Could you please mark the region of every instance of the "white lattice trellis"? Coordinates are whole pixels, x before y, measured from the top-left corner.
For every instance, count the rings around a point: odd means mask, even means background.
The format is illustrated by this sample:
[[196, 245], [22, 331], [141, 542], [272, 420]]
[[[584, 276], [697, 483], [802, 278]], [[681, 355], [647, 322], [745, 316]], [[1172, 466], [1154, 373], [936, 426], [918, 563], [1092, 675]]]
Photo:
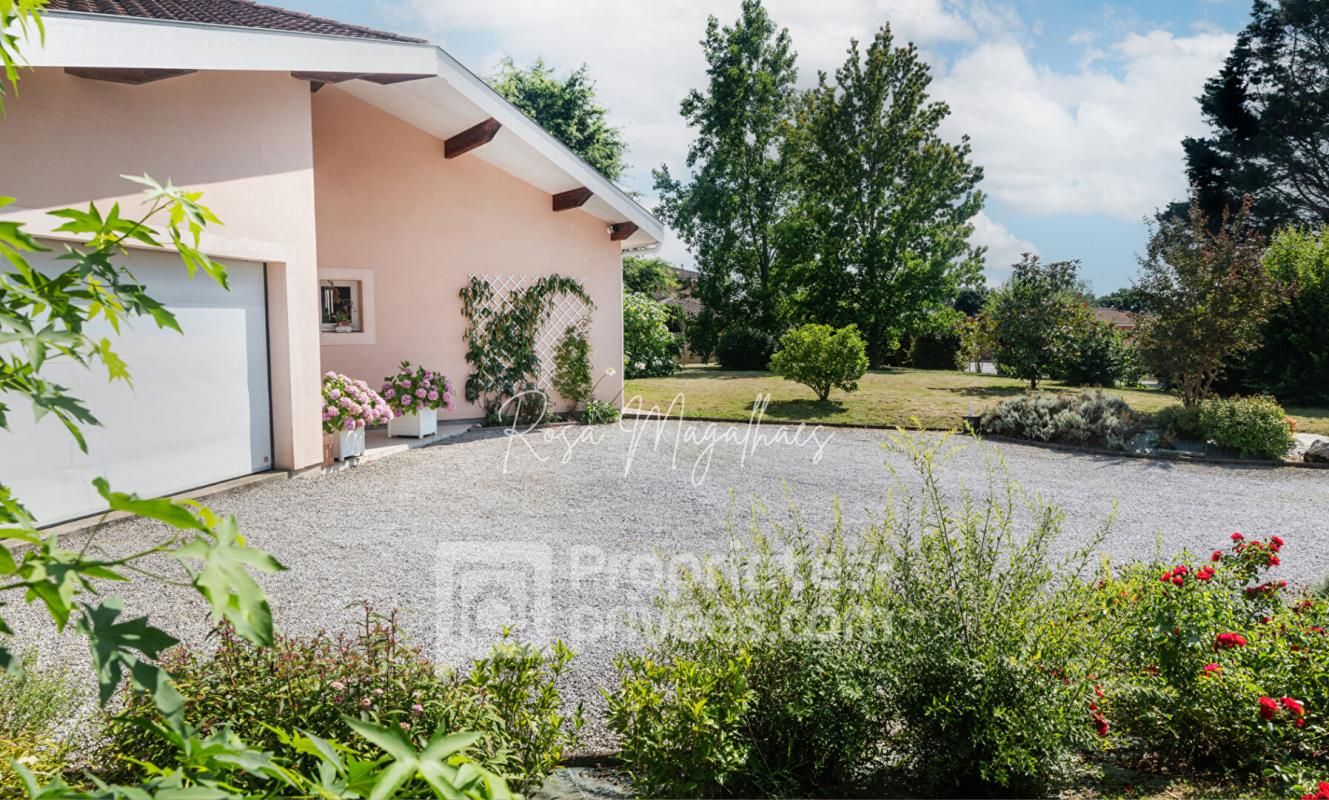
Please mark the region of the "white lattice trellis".
[[[551, 300], [550, 314], [536, 336], [535, 349], [541, 367], [536, 386], [545, 392], [552, 392], [553, 360], [555, 349], [568, 326], [576, 324], [585, 326], [589, 322], [587, 305], [578, 298], [564, 294], [557, 294]], [[493, 288], [492, 297], [485, 307], [496, 313], [503, 313], [510, 305], [510, 298], [513, 291], [523, 291], [531, 287], [541, 276], [505, 274], [473, 274], [469, 276], [486, 281]]]

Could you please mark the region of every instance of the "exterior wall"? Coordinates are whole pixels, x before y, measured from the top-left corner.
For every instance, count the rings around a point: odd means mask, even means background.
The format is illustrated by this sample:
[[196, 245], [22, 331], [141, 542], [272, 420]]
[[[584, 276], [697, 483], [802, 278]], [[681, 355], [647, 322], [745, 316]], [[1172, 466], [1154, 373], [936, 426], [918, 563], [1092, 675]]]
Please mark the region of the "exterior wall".
[[596, 396], [613, 401], [622, 390], [621, 247], [609, 239], [605, 223], [579, 210], [552, 212], [550, 195], [485, 162], [474, 153], [447, 160], [439, 139], [329, 85], [313, 97], [313, 134], [319, 265], [322, 270], [373, 270], [375, 330], [373, 344], [323, 344], [322, 367], [367, 380], [374, 387], [404, 359], [444, 372], [453, 383], [458, 403], [450, 419], [482, 417], [479, 407], [465, 402], [461, 394], [469, 369], [465, 360], [464, 319], [459, 293], [471, 274], [561, 274], [581, 280], [594, 302], [590, 335], [594, 375], [614, 367], [615, 376], [601, 381]]
[[141, 210], [137, 185], [121, 179], [120, 174], [144, 174], [204, 192], [204, 200], [224, 222], [205, 243], [204, 249], [219, 254], [249, 252], [268, 262], [269, 325], [275, 465], [295, 469], [321, 461], [318, 332], [313, 170], [308, 84], [281, 73], [201, 73], [138, 86], [79, 79], [51, 67], [24, 72], [19, 94], [6, 96], [6, 115], [0, 119], [0, 187], [26, 209], [45, 209], [97, 202], [103, 210], [119, 200], [125, 217]]

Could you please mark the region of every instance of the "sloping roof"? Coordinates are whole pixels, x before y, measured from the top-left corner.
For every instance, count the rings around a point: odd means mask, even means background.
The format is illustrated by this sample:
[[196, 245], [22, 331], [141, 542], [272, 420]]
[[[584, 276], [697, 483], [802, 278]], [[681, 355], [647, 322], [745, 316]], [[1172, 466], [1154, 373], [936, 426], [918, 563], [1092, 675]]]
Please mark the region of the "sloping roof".
[[376, 30], [244, 0], [50, 0], [46, 8], [52, 10], [251, 28], [424, 44], [425, 40]]
[[1098, 321], [1109, 323], [1119, 328], [1132, 329], [1136, 327], [1138, 316], [1131, 312], [1102, 307], [1096, 307], [1091, 310]]

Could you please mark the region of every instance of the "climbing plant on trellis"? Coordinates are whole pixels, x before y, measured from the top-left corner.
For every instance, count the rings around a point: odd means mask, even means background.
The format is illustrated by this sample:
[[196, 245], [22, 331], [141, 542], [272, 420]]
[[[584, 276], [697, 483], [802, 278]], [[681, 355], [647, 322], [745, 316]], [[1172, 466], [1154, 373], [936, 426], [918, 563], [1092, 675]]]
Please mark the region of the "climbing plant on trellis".
[[[473, 275], [460, 293], [468, 325], [465, 335], [467, 346], [466, 359], [473, 369], [465, 384], [465, 395], [468, 401], [479, 403], [491, 421], [498, 420], [509, 400], [524, 392], [538, 390], [548, 393], [553, 369], [553, 357], [559, 338], [569, 325], [578, 324], [594, 306], [581, 283], [575, 279], [559, 275]], [[540, 411], [536, 404], [523, 402], [522, 414]]]

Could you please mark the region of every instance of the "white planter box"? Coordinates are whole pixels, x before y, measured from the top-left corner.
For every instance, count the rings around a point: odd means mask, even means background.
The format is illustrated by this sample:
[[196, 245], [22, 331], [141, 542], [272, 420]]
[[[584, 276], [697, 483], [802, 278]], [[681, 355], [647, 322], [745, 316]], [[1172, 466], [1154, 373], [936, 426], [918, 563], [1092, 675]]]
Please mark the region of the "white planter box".
[[358, 428], [350, 431], [342, 430], [334, 434], [334, 457], [338, 460], [342, 460], [363, 455], [365, 447], [365, 428]]
[[437, 409], [426, 409], [414, 414], [398, 415], [388, 422], [388, 432], [390, 437], [398, 437], [421, 438], [434, 435], [437, 431]]

